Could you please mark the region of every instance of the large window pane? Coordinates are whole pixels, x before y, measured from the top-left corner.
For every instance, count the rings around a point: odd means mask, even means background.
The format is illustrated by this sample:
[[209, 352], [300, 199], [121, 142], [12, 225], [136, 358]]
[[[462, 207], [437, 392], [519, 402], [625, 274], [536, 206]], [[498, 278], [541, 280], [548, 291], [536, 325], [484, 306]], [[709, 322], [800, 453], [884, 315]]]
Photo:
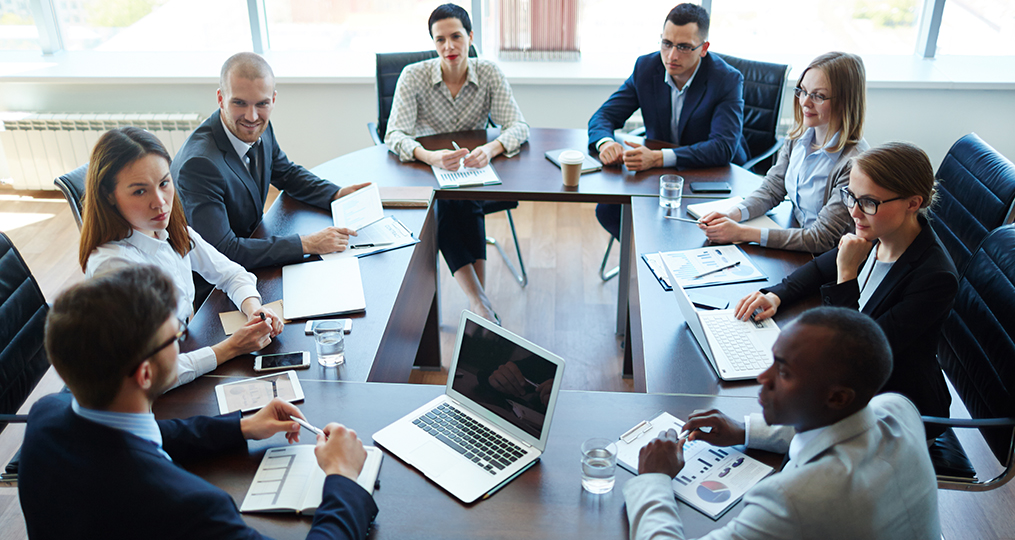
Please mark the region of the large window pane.
[[23, 50], [40, 49], [40, 45], [37, 28], [34, 23], [29, 4], [29, 0], [0, 0], [0, 50]]
[[62, 31], [65, 48], [69, 50], [142, 51], [226, 51], [249, 50], [252, 46], [246, 0], [56, 0], [57, 13]]
[[[657, 51], [663, 26], [668, 13], [681, 0], [640, 0], [635, 3], [625, 2], [621, 0], [583, 0], [580, 22], [581, 50], [582, 54], [603, 54], [632, 57]], [[713, 10], [716, 4], [722, 0], [713, 0]], [[700, 5], [700, 0], [692, 2]]]
[[1015, 0], [948, 0], [945, 4], [941, 29], [939, 34], [937, 55], [1015, 55]]
[[[268, 22], [268, 32], [271, 49], [291, 51], [340, 50], [355, 54], [372, 54], [378, 52], [404, 52], [434, 49], [426, 27], [429, 14], [442, 2], [428, 0], [265, 0]], [[471, 12], [471, 0], [454, 1]], [[479, 22], [473, 20], [474, 29]]]

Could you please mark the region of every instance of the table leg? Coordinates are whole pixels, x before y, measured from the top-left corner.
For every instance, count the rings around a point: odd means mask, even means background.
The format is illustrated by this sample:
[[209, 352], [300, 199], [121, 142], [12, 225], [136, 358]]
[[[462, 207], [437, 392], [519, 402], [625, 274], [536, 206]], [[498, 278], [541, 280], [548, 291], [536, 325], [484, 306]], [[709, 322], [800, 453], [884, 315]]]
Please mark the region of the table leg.
[[618, 296], [616, 334], [621, 336], [626, 335], [628, 310], [632, 255], [633, 251], [633, 224], [631, 207], [630, 203], [621, 205], [620, 254], [620, 267], [618, 279]]

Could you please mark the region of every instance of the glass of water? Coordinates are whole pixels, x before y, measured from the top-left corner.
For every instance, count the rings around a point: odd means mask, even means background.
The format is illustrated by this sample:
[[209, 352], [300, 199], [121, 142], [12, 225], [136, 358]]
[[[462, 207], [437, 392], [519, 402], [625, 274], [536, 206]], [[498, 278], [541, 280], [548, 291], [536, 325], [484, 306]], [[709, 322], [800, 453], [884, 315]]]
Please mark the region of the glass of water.
[[613, 441], [602, 438], [592, 438], [582, 443], [582, 487], [587, 491], [594, 494], [601, 494], [610, 492], [614, 488], [616, 467], [617, 449]]
[[342, 323], [335, 321], [323, 321], [313, 326], [313, 331], [316, 344], [317, 354], [319, 364], [326, 367], [333, 367], [338, 366], [344, 363], [344, 328]]
[[684, 184], [684, 177], [677, 175], [662, 175], [660, 178], [660, 188], [659, 203], [662, 208], [679, 208], [681, 204], [683, 186]]

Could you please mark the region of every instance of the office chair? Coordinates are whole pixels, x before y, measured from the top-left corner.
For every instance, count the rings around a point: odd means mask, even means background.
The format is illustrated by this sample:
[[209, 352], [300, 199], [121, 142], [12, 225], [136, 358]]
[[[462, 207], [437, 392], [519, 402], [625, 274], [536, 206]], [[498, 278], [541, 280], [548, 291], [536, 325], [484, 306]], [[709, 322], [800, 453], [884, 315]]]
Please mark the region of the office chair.
[[[27, 416], [15, 414], [50, 366], [44, 348], [44, 336], [45, 322], [49, 307], [38, 284], [24, 260], [6, 235], [0, 231], [0, 321], [4, 321], [0, 328], [0, 432], [10, 423], [27, 422]], [[5, 481], [10, 473], [16, 474], [18, 455], [7, 466], [4, 475]]]
[[931, 209], [931, 225], [948, 251], [960, 273], [976, 248], [991, 231], [1002, 225], [1012, 223], [1015, 216], [1015, 165], [995, 150], [973, 132], [957, 140], [948, 152], [936, 174], [938, 201]]
[[70, 206], [72, 214], [80, 231], [82, 225], [82, 218], [83, 208], [82, 203], [85, 192], [85, 181], [88, 165], [87, 163], [55, 179], [54, 184], [61, 190]]
[[[438, 57], [435, 50], [401, 53], [376, 53], [376, 85], [378, 101], [378, 123], [368, 122], [368, 130], [375, 145], [383, 145], [383, 139], [386, 131], [398, 78], [406, 65]], [[484, 216], [501, 211], [506, 211], [514, 243], [520, 271], [516, 269], [499, 242], [494, 237], [486, 236], [486, 243], [495, 247], [502, 257], [515, 280], [524, 288], [527, 284], [527, 275], [518, 240], [511, 210], [517, 208], [518, 201], [482, 201]], [[469, 56], [474, 58], [478, 56], [476, 49], [470, 45]], [[493, 126], [492, 120], [488, 120], [488, 125]]]
[[[930, 448], [938, 478], [938, 488], [971, 491], [985, 491], [997, 488], [1015, 477], [1015, 362], [1015, 271], [1015, 225], [1006, 225], [991, 232], [971, 255], [960, 277], [955, 303], [944, 324], [938, 348], [938, 360], [973, 419], [969, 420], [923, 417], [924, 423], [963, 428], [979, 428], [982, 436], [994, 455], [1006, 468], [992, 480], [980, 481], [962, 451], [953, 434], [951, 446], [940, 438]], [[947, 466], [956, 461], [964, 464], [957, 469]]]
[[[774, 157], [786, 141], [777, 135], [783, 97], [790, 70], [789, 65], [771, 63], [749, 60], [711, 52], [739, 71], [744, 76], [744, 122], [742, 133], [747, 142], [751, 157], [742, 167], [763, 176], [773, 164]], [[611, 235], [600, 267], [599, 276], [605, 282], [619, 274], [619, 267], [606, 271], [606, 264], [614, 240]], [[644, 128], [640, 128], [632, 132], [633, 135], [644, 134]]]

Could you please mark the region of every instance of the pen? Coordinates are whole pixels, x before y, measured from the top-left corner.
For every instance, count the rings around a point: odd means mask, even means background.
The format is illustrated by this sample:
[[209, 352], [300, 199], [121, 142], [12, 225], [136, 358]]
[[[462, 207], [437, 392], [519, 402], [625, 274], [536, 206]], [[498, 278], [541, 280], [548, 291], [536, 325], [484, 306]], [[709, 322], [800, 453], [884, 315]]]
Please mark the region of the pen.
[[456, 151], [460, 150], [460, 148], [455, 141], [452, 141], [452, 144], [454, 148]]
[[263, 312], [258, 314], [260, 315], [260, 318], [263, 322], [264, 320], [265, 322], [266, 318]]
[[393, 244], [391, 242], [385, 242], [381, 243], [372, 243], [358, 244], [350, 246], [350, 249], [354, 249], [374, 247], [384, 246]]
[[292, 415], [290, 415], [290, 418], [308, 430], [316, 434], [325, 435], [323, 431], [302, 419]]
[[[460, 148], [458, 144], [454, 141], [452, 141], [452, 144], [456, 151], [460, 150]], [[464, 162], [464, 158], [460, 160], [460, 168], [465, 168]]]
[[722, 271], [727, 269], [732, 268], [741, 264], [741, 260], [729, 265], [709, 271], [693, 277], [692, 279], [698, 279], [708, 275]]
[[698, 224], [701, 223], [697, 220], [679, 217], [673, 216], [663, 216], [667, 219], [676, 220], [691, 223]]

